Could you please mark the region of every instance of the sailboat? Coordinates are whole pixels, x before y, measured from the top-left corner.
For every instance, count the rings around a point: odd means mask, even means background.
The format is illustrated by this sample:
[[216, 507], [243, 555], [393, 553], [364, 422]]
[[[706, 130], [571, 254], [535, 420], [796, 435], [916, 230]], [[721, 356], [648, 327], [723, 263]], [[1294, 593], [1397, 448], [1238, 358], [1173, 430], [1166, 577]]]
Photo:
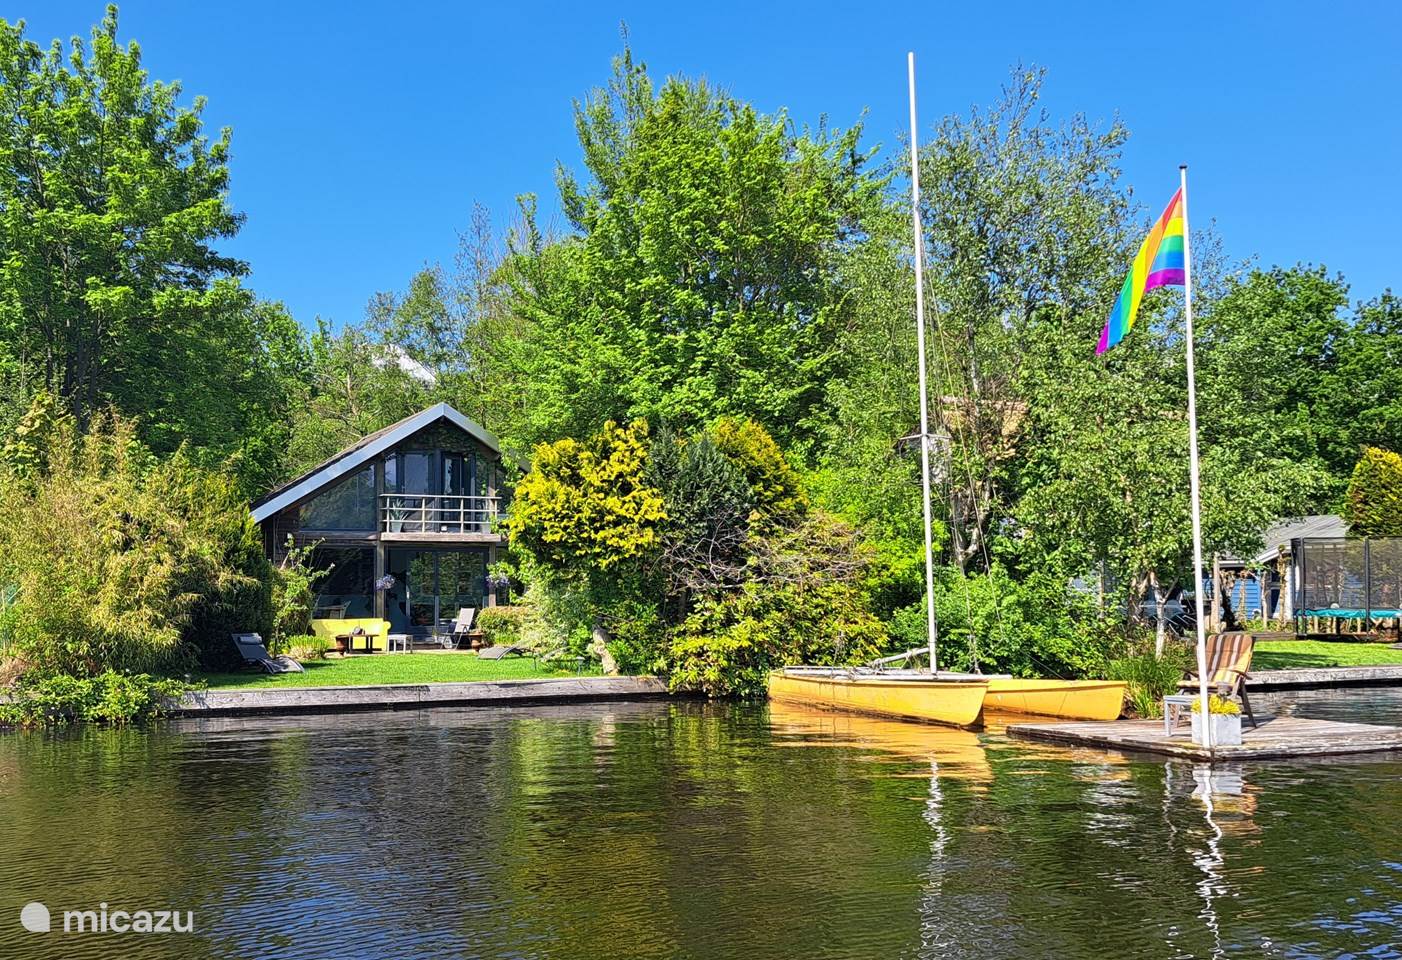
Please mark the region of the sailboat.
[[920, 208], [917, 119], [914, 52], [908, 54], [911, 184], [920, 414], [920, 436], [928, 670], [886, 669], [889, 664], [909, 660], [916, 650], [854, 668], [789, 666], [769, 676], [770, 699], [824, 708], [897, 717], [967, 727], [978, 722], [984, 710], [1043, 715], [1072, 719], [1113, 720], [1119, 715], [1126, 684], [1117, 682], [1026, 679], [938, 670], [931, 515], [929, 410], [926, 362], [923, 272], [923, 236]]
[[882, 661], [863, 668], [789, 666], [769, 676], [770, 698], [826, 708], [878, 714], [966, 727], [978, 722], [990, 680], [980, 675], [939, 671], [934, 598], [930, 476], [930, 441], [925, 336], [923, 269], [923, 240], [920, 209], [917, 118], [915, 92], [915, 60], [913, 52], [908, 54], [910, 113], [910, 147], [919, 389], [920, 393], [920, 437], [927, 628], [929, 671], [885, 670]]

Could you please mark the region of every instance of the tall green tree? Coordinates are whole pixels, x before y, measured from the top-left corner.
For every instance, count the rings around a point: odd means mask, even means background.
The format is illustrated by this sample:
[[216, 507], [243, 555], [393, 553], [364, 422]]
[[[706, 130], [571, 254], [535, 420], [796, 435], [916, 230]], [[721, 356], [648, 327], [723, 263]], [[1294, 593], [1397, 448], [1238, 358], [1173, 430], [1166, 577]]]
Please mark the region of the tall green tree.
[[116, 8], [111, 6], [87, 45], [75, 37], [67, 51], [57, 40], [46, 49], [25, 37], [23, 25], [0, 22], [0, 365], [23, 398], [43, 388], [58, 396], [80, 425], [109, 404], [141, 419], [144, 437], [156, 452], [171, 453], [182, 441], [222, 456], [237, 450], [287, 403], [274, 387], [294, 329], [282, 309], [259, 304], [239, 280], [247, 265], [219, 251], [218, 242], [235, 235], [244, 219], [228, 203], [230, 131], [211, 140], [202, 127], [203, 99], [184, 105], [179, 85], [149, 80], [137, 45], [118, 43]]
[[576, 233], [551, 244], [526, 230], [510, 260], [513, 307], [527, 324], [526, 340], [511, 354], [514, 380], [531, 385], [528, 404], [506, 433], [531, 441], [561, 434], [582, 436], [605, 418], [651, 417], [690, 431], [726, 414], [754, 417], [786, 445], [811, 439], [825, 414], [824, 384], [843, 366], [837, 337], [850, 318], [852, 303], [840, 285], [837, 264], [844, 251], [863, 240], [862, 220], [880, 200], [882, 181], [867, 171], [867, 156], [859, 150], [860, 128], [797, 132], [786, 115], [767, 116], [704, 82], [670, 78], [658, 86], [626, 50], [607, 85], [576, 105], [576, 125], [587, 177], [581, 180], [562, 166], [557, 177], [564, 211]]

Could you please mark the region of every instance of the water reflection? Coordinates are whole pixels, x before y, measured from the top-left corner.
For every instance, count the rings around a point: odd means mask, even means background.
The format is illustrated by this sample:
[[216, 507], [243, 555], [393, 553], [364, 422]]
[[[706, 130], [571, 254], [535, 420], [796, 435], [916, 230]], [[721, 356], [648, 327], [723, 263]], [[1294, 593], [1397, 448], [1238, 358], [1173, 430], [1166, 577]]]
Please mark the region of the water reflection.
[[1378, 761], [1244, 765], [1227, 769], [1014, 742], [1000, 736], [775, 705], [621, 703], [586, 706], [408, 712], [325, 718], [187, 723], [149, 731], [79, 731], [0, 738], [0, 914], [27, 902], [165, 904], [195, 910], [197, 933], [182, 941], [44, 940], [0, 920], [0, 956], [695, 958], [930, 958], [1388, 955], [1402, 932], [1402, 762]]
[[[770, 727], [778, 737], [777, 746], [876, 751], [887, 759], [929, 761], [948, 778], [977, 781], [992, 779], [992, 770], [982, 741], [977, 733], [963, 729], [809, 708], [783, 702], [768, 703]], [[923, 771], [883, 771], [882, 776], [926, 778]]]

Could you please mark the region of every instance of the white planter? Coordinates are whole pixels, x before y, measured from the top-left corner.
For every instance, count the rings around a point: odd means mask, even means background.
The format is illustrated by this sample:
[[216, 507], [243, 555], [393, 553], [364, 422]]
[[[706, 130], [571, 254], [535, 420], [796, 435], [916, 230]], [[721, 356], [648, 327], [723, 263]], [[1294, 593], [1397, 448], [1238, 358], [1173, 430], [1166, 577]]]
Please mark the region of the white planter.
[[[1241, 714], [1211, 714], [1211, 726], [1212, 746], [1225, 745], [1240, 745], [1242, 741], [1241, 736]], [[1193, 743], [1203, 745], [1203, 731], [1200, 712], [1194, 712], [1191, 718]]]

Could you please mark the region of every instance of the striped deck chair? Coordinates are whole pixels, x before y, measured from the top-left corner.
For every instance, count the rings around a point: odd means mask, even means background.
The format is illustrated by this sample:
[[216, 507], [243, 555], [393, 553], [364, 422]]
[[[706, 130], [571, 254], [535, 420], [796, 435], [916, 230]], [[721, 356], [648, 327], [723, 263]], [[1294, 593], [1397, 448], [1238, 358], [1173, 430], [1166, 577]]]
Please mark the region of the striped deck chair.
[[[1228, 631], [1207, 637], [1206, 658], [1209, 691], [1224, 697], [1239, 697], [1253, 728], [1257, 725], [1247, 696], [1245, 687], [1254, 647], [1254, 635], [1244, 631]], [[1185, 679], [1179, 682], [1180, 689], [1196, 692], [1199, 687], [1195, 660]]]

